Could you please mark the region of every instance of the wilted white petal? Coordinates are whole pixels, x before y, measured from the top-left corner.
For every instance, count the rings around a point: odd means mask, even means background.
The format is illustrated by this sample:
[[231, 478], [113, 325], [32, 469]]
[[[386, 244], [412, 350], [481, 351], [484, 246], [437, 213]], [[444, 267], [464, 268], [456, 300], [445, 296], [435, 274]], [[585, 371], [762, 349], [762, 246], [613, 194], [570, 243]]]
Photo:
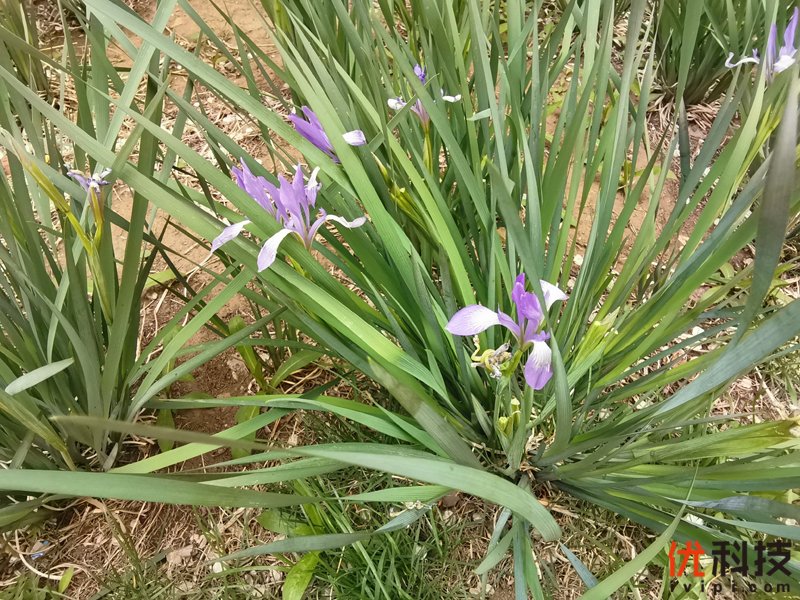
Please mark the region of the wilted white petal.
[[273, 264], [277, 256], [277, 251], [279, 246], [286, 236], [294, 232], [289, 229], [282, 229], [266, 240], [258, 256], [257, 261], [258, 272], [264, 271]]
[[360, 130], [354, 130], [346, 133], [342, 137], [347, 143], [352, 146], [361, 146], [366, 144], [367, 142], [364, 132]]
[[745, 63], [751, 63], [758, 64], [758, 59], [751, 57], [743, 57], [739, 60], [735, 62], [731, 62], [734, 56], [734, 52], [730, 52], [724, 66], [730, 68], [734, 68], [739, 66]]
[[245, 226], [251, 222], [248, 219], [240, 222], [232, 224], [224, 228], [220, 234], [212, 241], [211, 250], [213, 252], [220, 248], [224, 244], [230, 241], [239, 235]]
[[552, 352], [548, 344], [542, 341], [534, 341], [532, 349], [524, 368], [524, 374], [527, 384], [535, 390], [541, 390], [553, 376], [551, 364]]
[[478, 334], [492, 326], [500, 324], [498, 313], [486, 307], [477, 304], [468, 306], [458, 311], [450, 320], [446, 326], [446, 330], [455, 335], [465, 336]]
[[362, 226], [366, 221], [366, 217], [364, 216], [355, 219], [350, 221], [342, 217], [335, 215], [331, 215], [329, 214], [324, 217], [325, 221], [333, 221], [345, 227], [350, 228], [354, 228]]
[[363, 216], [351, 221], [339, 216], [328, 214], [323, 211], [320, 212], [322, 213], [310, 227], [307, 234], [307, 238], [304, 242], [308, 248], [310, 248], [319, 228], [325, 223], [329, 221], [333, 221], [343, 226], [351, 229], [362, 226], [366, 221], [366, 217]]

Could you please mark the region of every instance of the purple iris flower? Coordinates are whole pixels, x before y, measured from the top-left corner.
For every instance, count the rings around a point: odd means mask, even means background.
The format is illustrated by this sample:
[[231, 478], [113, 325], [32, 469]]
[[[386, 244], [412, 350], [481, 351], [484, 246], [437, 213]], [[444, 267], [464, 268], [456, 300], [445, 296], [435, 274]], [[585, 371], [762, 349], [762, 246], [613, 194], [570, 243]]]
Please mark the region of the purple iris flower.
[[[776, 74], [783, 72], [795, 63], [798, 50], [795, 45], [795, 39], [798, 22], [800, 18], [800, 8], [796, 7], [784, 31], [783, 44], [778, 50], [777, 45], [777, 25], [772, 23], [765, 53], [765, 69], [770, 79]], [[752, 63], [759, 64], [760, 60], [757, 51], [753, 50], [753, 57], [743, 57], [739, 61], [731, 62], [734, 54], [730, 53], [725, 64], [727, 68], [733, 68], [745, 63]]]
[[[303, 106], [301, 109], [305, 117], [305, 119], [299, 115], [294, 111], [288, 117], [298, 132], [318, 148], [330, 156], [335, 162], [339, 162], [332, 145], [317, 116], [309, 107]], [[358, 146], [365, 145], [367, 142], [365, 135], [362, 130], [354, 130], [343, 134], [342, 138], [351, 146]]]
[[[411, 109], [419, 118], [423, 125], [427, 125], [430, 121], [430, 117], [419, 98], [414, 104]], [[388, 106], [393, 110], [398, 111], [405, 107], [407, 103], [401, 96], [394, 98], [390, 98], [387, 102]], [[425, 85], [427, 81], [427, 70], [417, 63], [414, 68], [414, 72], [422, 85]], [[453, 96], [444, 94], [444, 90], [440, 90], [442, 99], [447, 102], [453, 103], [461, 100], [461, 95], [457, 95]]]
[[[331, 215], [320, 209], [318, 215], [314, 218], [314, 211], [317, 195], [321, 186], [316, 180], [318, 169], [314, 169], [306, 185], [302, 166], [298, 163], [293, 181], [289, 181], [280, 174], [278, 187], [263, 177], [254, 175], [242, 160], [241, 168], [233, 167], [232, 169], [236, 183], [256, 200], [258, 204], [278, 221], [284, 227], [265, 241], [258, 256], [257, 263], [259, 273], [268, 268], [276, 259], [278, 247], [286, 236], [293, 233], [298, 236], [307, 248], [311, 249], [316, 235], [321, 226], [328, 221], [333, 221], [347, 228], [354, 228], [363, 225], [367, 220], [363, 216], [351, 221], [335, 215]], [[252, 221], [245, 220], [227, 226], [213, 241], [211, 247], [212, 252], [239, 235], [245, 226]]]
[[105, 179], [110, 173], [112, 169], [106, 169], [99, 173], [96, 173], [87, 178], [81, 171], [72, 169], [67, 172], [67, 175], [76, 181], [87, 193], [92, 189], [99, 192], [101, 186], [110, 184]]
[[[531, 351], [524, 368], [524, 374], [527, 384], [535, 390], [543, 389], [552, 376], [551, 357], [552, 353], [547, 341], [550, 337], [548, 333], [540, 329], [543, 322], [543, 312], [536, 294], [525, 291], [525, 275], [521, 274], [516, 278], [512, 293], [512, 301], [517, 310], [517, 320], [500, 310], [495, 311], [480, 305], [470, 305], [460, 310], [451, 318], [446, 327], [447, 331], [455, 335], [470, 336], [480, 333], [492, 326], [500, 325], [508, 329], [516, 338], [519, 351], [524, 351], [530, 346]], [[547, 311], [556, 301], [568, 299], [566, 295], [557, 287], [545, 281], [540, 281]]]

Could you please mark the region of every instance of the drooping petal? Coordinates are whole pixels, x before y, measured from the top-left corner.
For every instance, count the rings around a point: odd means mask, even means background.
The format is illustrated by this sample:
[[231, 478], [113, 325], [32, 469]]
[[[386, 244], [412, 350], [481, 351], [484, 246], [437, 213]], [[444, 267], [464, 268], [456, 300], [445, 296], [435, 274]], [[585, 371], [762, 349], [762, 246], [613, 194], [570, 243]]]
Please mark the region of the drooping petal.
[[277, 256], [277, 251], [279, 246], [287, 235], [288, 235], [294, 232], [290, 229], [282, 229], [266, 240], [261, 249], [257, 258], [257, 263], [258, 273], [267, 269], [274, 263]]
[[245, 220], [230, 225], [224, 228], [220, 234], [212, 241], [211, 252], [213, 252], [220, 248], [221, 246], [237, 237], [242, 231], [245, 226], [252, 221]]
[[499, 324], [503, 326], [509, 330], [516, 338], [520, 338], [520, 327], [510, 316], [505, 313], [501, 311], [497, 311], [498, 318]]
[[363, 216], [350, 221], [340, 216], [328, 214], [324, 211], [320, 211], [320, 215], [309, 228], [308, 239], [304, 241], [309, 249], [319, 229], [325, 222], [332, 221], [350, 229], [362, 226], [366, 221], [366, 217]]
[[546, 309], [549, 309], [557, 301], [562, 301], [567, 300], [568, 296], [556, 286], [544, 280], [540, 280], [540, 286], [541, 284]]
[[85, 177], [84, 174], [79, 171], [75, 170], [68, 170], [67, 175], [73, 179], [87, 192], [89, 191], [89, 178]]
[[532, 349], [524, 368], [524, 375], [528, 385], [535, 390], [540, 390], [544, 388], [553, 375], [551, 363], [552, 353], [548, 344], [543, 341], [534, 341]]
[[446, 326], [446, 330], [454, 335], [467, 336], [475, 335], [484, 331], [490, 327], [500, 324], [498, 313], [486, 307], [479, 305], [470, 305], [458, 311], [450, 320]]
[[734, 52], [730, 52], [724, 66], [730, 68], [734, 68], [746, 63], [753, 63], [757, 64], [759, 62], [757, 58], [749, 57], [744, 57], [739, 60], [735, 62], [731, 62], [734, 56]]
[[366, 137], [363, 131], [359, 130], [354, 130], [346, 133], [342, 137], [347, 143], [352, 146], [361, 146], [367, 143]]
[[407, 103], [401, 97], [391, 98], [387, 100], [387, 104], [389, 108], [395, 111], [401, 110]]

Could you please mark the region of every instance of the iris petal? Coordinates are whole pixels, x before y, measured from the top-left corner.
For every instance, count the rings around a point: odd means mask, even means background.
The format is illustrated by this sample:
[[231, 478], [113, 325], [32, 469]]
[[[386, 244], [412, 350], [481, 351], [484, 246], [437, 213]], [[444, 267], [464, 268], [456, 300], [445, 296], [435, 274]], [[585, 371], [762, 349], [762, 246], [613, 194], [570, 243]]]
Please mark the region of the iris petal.
[[549, 309], [555, 302], [560, 301], [567, 300], [568, 296], [556, 286], [544, 280], [540, 280], [540, 286], [541, 284], [546, 309]]
[[505, 313], [501, 311], [497, 311], [498, 318], [499, 324], [505, 327], [514, 334], [515, 337], [519, 338], [520, 334], [520, 327], [510, 316]]
[[212, 241], [211, 250], [213, 252], [220, 248], [224, 244], [232, 240], [238, 236], [246, 225], [250, 223], [249, 219], [240, 222], [232, 224], [224, 228], [220, 234]]
[[346, 133], [342, 137], [347, 143], [352, 146], [361, 146], [367, 143], [366, 137], [363, 131], [359, 130], [354, 130]]
[[734, 52], [730, 52], [724, 66], [730, 68], [734, 68], [743, 64], [748, 63], [752, 63], [756, 64], [759, 62], [758, 59], [751, 57], [744, 57], [739, 60], [735, 62], [731, 62], [734, 56]]
[[447, 331], [455, 335], [466, 336], [474, 335], [484, 331], [490, 327], [500, 324], [498, 313], [486, 307], [477, 304], [465, 307], [458, 311], [450, 320], [446, 326]]
[[277, 251], [279, 246], [288, 234], [294, 233], [291, 229], [282, 229], [266, 240], [258, 256], [257, 261], [258, 273], [267, 269], [274, 263], [277, 256]]
[[547, 343], [542, 341], [535, 341], [528, 359], [524, 368], [524, 374], [527, 384], [535, 390], [542, 390], [552, 377], [553, 373], [551, 364], [552, 354], [551, 350]]
[[796, 6], [784, 32], [784, 45], [781, 51], [789, 52], [795, 50], [795, 41], [796, 31], [798, 24], [798, 20], [800, 17], [800, 9]]
[[366, 221], [366, 217], [363, 216], [351, 221], [339, 216], [329, 214], [322, 212], [322, 213], [311, 226], [309, 230], [308, 239], [306, 244], [309, 248], [320, 227], [326, 222], [333, 221], [345, 227], [350, 229], [362, 226]]

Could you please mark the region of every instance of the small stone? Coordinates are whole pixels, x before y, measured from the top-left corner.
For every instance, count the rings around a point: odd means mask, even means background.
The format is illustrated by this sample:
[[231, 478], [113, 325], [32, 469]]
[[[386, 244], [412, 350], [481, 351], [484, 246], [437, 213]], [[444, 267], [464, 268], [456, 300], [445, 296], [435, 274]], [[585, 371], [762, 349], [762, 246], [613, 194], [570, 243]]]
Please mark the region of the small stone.
[[169, 552], [166, 556], [166, 560], [168, 564], [173, 565], [179, 565], [183, 563], [185, 559], [191, 557], [194, 548], [190, 545]]
[[447, 508], [451, 508], [457, 505], [459, 501], [460, 494], [457, 492], [453, 492], [443, 497], [439, 502], [440, 506]]
[[222, 572], [223, 571], [223, 567], [221, 563], [219, 562], [214, 562], [212, 565], [212, 569], [211, 567], [212, 572], [217, 574]]

